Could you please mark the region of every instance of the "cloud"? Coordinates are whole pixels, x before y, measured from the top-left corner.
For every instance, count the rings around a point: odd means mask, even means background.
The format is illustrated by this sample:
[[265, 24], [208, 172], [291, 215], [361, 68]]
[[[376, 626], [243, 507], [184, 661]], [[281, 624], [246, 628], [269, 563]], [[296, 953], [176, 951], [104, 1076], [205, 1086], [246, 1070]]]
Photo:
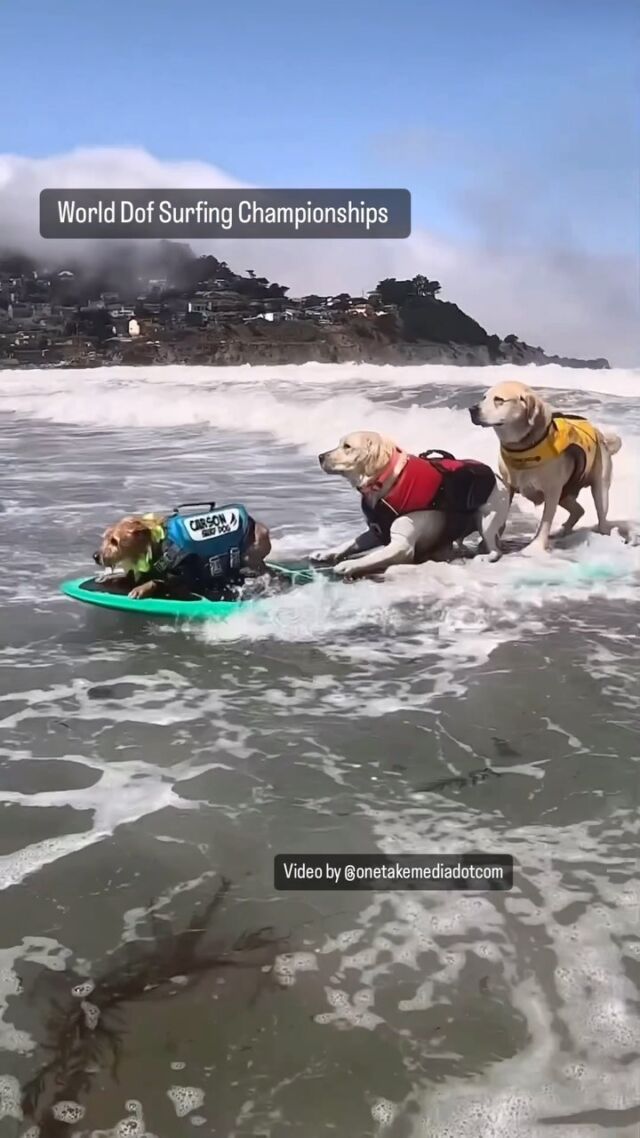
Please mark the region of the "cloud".
[[[453, 300], [488, 329], [503, 336], [512, 332], [550, 352], [587, 357], [606, 355], [617, 366], [639, 365], [637, 263], [633, 257], [599, 255], [574, 249], [545, 248], [542, 242], [521, 247], [509, 239], [517, 225], [517, 211], [502, 215], [498, 200], [475, 204], [483, 217], [484, 233], [479, 241], [457, 244], [418, 227], [406, 241], [259, 241], [250, 239], [192, 244], [200, 251], [210, 250], [241, 271], [248, 267], [290, 286], [292, 296], [307, 292], [359, 291], [373, 287], [382, 276], [406, 277], [421, 272], [442, 282], [444, 298]], [[96, 242], [48, 242], [39, 237], [38, 198], [41, 188], [231, 188], [243, 185], [218, 168], [201, 162], [162, 162], [144, 150], [122, 148], [79, 149], [39, 160], [0, 154], [0, 246], [19, 248], [53, 260], [62, 255], [96, 256]]]

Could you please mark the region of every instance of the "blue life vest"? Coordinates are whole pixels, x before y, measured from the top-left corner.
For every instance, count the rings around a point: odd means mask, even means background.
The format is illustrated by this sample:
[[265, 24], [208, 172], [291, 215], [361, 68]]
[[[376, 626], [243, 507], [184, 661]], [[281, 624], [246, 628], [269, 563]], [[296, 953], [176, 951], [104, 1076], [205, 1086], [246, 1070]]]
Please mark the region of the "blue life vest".
[[154, 568], [178, 572], [190, 580], [193, 586], [223, 583], [238, 577], [246, 548], [252, 543], [254, 534], [254, 523], [244, 506], [237, 504], [228, 504], [209, 511], [185, 514], [177, 513], [169, 517], [165, 524], [165, 538], [154, 560]]

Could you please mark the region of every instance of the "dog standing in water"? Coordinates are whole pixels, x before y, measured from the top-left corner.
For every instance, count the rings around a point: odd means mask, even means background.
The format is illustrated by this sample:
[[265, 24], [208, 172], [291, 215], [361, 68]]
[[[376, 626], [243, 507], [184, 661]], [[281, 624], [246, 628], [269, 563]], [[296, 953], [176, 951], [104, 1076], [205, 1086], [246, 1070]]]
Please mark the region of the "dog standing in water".
[[499, 539], [506, 523], [510, 502], [509, 490], [488, 466], [474, 460], [457, 460], [443, 452], [427, 452], [421, 456], [411, 455], [399, 448], [392, 439], [374, 432], [363, 431], [347, 435], [336, 448], [318, 455], [324, 473], [341, 475], [360, 493], [362, 509], [368, 524], [366, 532], [332, 549], [312, 553], [311, 562], [333, 566], [336, 574], [350, 578], [379, 573], [392, 565], [443, 559], [452, 553], [452, 544], [474, 533], [480, 534], [485, 550], [494, 561], [500, 556]]
[[538, 530], [526, 552], [548, 552], [551, 527], [559, 505], [569, 514], [558, 536], [570, 534], [585, 512], [576, 499], [583, 488], [590, 487], [598, 519], [597, 532], [610, 533], [608, 520], [609, 494], [612, 475], [612, 457], [620, 450], [622, 443], [617, 434], [603, 431], [581, 416], [557, 413], [532, 389], [519, 382], [506, 382], [491, 388], [481, 402], [469, 408], [473, 424], [494, 429], [500, 442], [500, 473], [513, 494], [518, 492], [535, 504], [544, 506]]

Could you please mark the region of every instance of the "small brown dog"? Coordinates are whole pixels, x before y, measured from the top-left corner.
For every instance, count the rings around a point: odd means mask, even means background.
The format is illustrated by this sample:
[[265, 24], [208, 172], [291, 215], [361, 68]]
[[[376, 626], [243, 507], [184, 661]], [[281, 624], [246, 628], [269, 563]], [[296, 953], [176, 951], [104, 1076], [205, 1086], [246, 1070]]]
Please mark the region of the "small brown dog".
[[265, 561], [271, 550], [270, 534], [266, 525], [253, 519], [242, 505], [233, 505], [219, 508], [211, 507], [207, 513], [184, 515], [176, 513], [167, 518], [156, 514], [126, 516], [104, 531], [99, 549], [94, 554], [94, 560], [100, 567], [123, 570], [131, 587], [128, 595], [135, 599], [156, 595], [175, 596], [194, 594], [219, 598], [228, 588], [242, 584], [245, 578], [268, 573]]

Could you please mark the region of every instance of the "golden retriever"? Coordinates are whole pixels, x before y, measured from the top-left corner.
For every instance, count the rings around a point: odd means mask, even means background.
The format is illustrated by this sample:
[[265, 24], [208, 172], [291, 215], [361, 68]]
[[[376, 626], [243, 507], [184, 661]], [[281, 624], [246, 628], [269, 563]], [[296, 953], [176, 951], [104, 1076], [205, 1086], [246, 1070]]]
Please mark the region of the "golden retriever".
[[552, 523], [559, 505], [569, 514], [558, 536], [569, 535], [585, 512], [576, 498], [584, 487], [590, 487], [597, 514], [599, 533], [611, 532], [608, 520], [609, 494], [612, 472], [612, 456], [618, 452], [622, 444], [618, 435], [600, 429], [581, 417], [556, 413], [534, 390], [519, 382], [512, 381], [499, 384], [488, 391], [482, 401], [469, 409], [473, 424], [494, 429], [501, 443], [500, 474], [513, 493], [519, 493], [534, 503], [543, 505], [543, 513], [538, 529], [526, 551], [548, 551]]
[[[458, 461], [449, 456], [441, 460], [425, 456], [414, 456], [400, 449], [393, 440], [376, 432], [359, 431], [346, 435], [336, 448], [319, 455], [320, 466], [325, 473], [343, 476], [361, 495], [363, 511], [369, 524], [366, 531], [334, 548], [313, 553], [310, 558], [313, 563], [333, 566], [335, 574], [351, 578], [379, 572], [394, 564], [406, 564], [445, 557], [451, 553], [452, 542], [461, 540], [473, 533], [479, 533], [485, 549], [493, 560], [499, 556], [499, 538], [506, 522], [510, 501], [508, 489], [487, 466], [470, 460]], [[439, 490], [432, 500], [424, 489], [440, 480]]]

